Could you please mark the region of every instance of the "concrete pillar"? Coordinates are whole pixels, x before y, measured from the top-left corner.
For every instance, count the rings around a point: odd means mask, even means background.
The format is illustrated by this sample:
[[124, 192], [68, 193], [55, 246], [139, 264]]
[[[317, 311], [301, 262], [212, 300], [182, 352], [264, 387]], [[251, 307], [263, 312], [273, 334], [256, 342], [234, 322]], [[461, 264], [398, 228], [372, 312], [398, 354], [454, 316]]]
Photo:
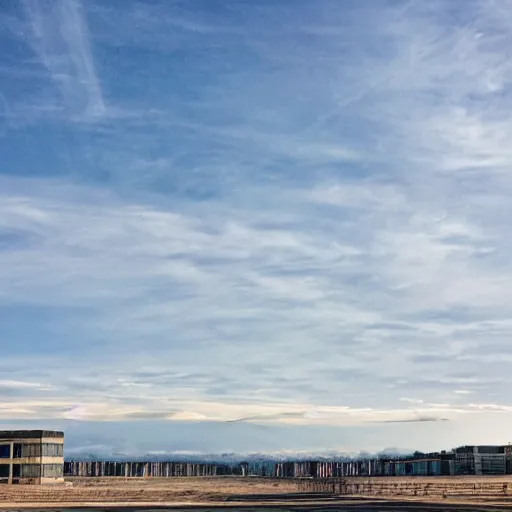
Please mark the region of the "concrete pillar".
[[9, 465], [9, 471], [8, 484], [12, 484], [13, 471], [13, 467], [12, 460], [14, 455], [13, 450], [13, 448], [14, 442], [11, 442], [10, 445], [10, 456], [11, 462]]

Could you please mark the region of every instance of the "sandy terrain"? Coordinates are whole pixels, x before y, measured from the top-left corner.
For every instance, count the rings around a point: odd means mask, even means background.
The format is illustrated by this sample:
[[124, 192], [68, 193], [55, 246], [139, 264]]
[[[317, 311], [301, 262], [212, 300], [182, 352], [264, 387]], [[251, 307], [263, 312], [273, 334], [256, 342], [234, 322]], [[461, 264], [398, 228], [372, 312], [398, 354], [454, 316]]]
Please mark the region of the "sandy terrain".
[[[133, 511], [143, 508], [206, 508], [210, 510], [221, 507], [248, 510], [255, 508], [280, 509], [311, 509], [397, 510], [461, 510], [512, 509], [512, 476], [505, 477], [413, 478], [349, 478], [349, 484], [361, 484], [354, 496], [335, 496], [326, 489], [306, 488], [292, 480], [228, 477], [126, 479], [122, 478], [68, 478], [66, 485], [50, 486], [0, 486], [0, 510], [18, 510], [22, 508], [41, 509], [74, 509], [79, 507], [110, 508], [123, 508]], [[427, 489], [427, 495], [422, 494]]]
[[3, 509], [24, 506], [57, 506], [62, 507], [83, 504], [123, 504], [136, 503], [140, 504], [187, 503], [202, 503], [223, 502], [228, 496], [241, 495], [263, 495], [297, 492], [297, 485], [291, 481], [250, 478], [222, 477], [202, 478], [184, 477], [182, 478], [149, 478], [145, 479], [103, 478], [75, 478], [67, 479], [66, 485], [30, 486], [26, 485], [0, 486], [0, 505]]

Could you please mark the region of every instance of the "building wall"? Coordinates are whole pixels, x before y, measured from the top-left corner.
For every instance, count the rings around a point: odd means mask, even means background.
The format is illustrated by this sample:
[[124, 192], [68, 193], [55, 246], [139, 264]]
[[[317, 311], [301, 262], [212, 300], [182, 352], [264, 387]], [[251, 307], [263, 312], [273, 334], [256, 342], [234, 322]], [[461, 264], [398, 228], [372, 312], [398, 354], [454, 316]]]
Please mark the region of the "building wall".
[[466, 446], [455, 449], [455, 473], [461, 475], [465, 474], [476, 475], [498, 475], [505, 474], [507, 470], [505, 447], [501, 446]]
[[[232, 473], [227, 466], [221, 465], [202, 463], [158, 462], [145, 462], [139, 461], [135, 462], [107, 461], [66, 461], [64, 464], [65, 475], [71, 477], [103, 477], [110, 476], [123, 477], [127, 478], [132, 477], [138, 478], [143, 477], [171, 477], [194, 476], [217, 476]], [[247, 466], [242, 465], [245, 469], [245, 475], [248, 474]], [[240, 474], [244, 474], [241, 469]]]
[[390, 456], [355, 460], [333, 461], [285, 461], [280, 462], [259, 460], [234, 464], [217, 464], [174, 462], [67, 461], [65, 465], [65, 476], [117, 476], [132, 477], [161, 476], [165, 477], [184, 476], [202, 476], [225, 475], [255, 476], [285, 478], [316, 478], [321, 479], [366, 476], [444, 476], [459, 474], [497, 474], [512, 473], [512, 447], [486, 446], [465, 446], [449, 452], [417, 453], [411, 456], [396, 457]]
[[8, 437], [5, 432], [0, 438], [0, 483], [36, 484], [45, 483], [55, 483], [63, 481], [63, 437], [23, 437], [23, 433], [19, 432], [17, 437]]

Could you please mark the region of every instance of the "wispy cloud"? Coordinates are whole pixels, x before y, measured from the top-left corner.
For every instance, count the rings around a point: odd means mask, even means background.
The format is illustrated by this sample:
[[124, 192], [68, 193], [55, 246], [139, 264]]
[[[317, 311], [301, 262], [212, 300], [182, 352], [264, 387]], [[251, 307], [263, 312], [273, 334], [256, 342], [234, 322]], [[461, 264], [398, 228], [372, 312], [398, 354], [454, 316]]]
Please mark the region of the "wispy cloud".
[[91, 50], [87, 26], [81, 4], [76, 0], [67, 1], [63, 0], [48, 2], [44, 0], [24, 0], [25, 11], [32, 31], [29, 39], [37, 55], [50, 74], [52, 79], [61, 91], [64, 107], [75, 117], [92, 118], [104, 115], [106, 109], [100, 82], [97, 75]]
[[448, 419], [446, 418], [438, 417], [424, 416], [420, 416], [416, 418], [406, 419], [390, 420], [386, 420], [382, 423], [414, 423], [431, 422], [444, 421], [448, 421]]
[[[417, 296], [415, 289], [399, 291], [410, 299], [404, 302], [388, 293], [379, 298], [381, 286], [367, 277], [362, 265], [380, 269], [387, 288], [397, 279], [401, 284], [405, 256], [418, 258], [424, 273], [430, 261], [414, 249], [414, 241], [393, 252], [390, 263], [383, 264], [379, 251], [372, 253], [371, 245], [358, 241], [350, 250], [329, 238], [329, 231], [304, 232], [300, 219], [286, 228], [262, 224], [266, 216], [254, 210], [232, 211], [226, 221], [221, 203], [210, 203], [207, 220], [200, 212], [180, 213], [143, 204], [126, 203], [114, 195], [56, 182], [47, 187], [39, 181], [4, 181], [12, 192], [1, 201], [3, 229], [10, 228], [7, 250], [1, 252], [4, 305], [13, 300], [36, 307], [69, 308], [70, 302], [83, 314], [66, 316], [64, 332], [78, 321], [81, 331], [68, 358], [77, 353], [79, 338], [101, 335], [104, 367], [96, 370], [112, 375], [97, 388], [91, 384], [98, 376], [72, 373], [58, 377], [66, 392], [57, 391], [54, 401], [37, 409], [42, 417], [51, 414], [76, 419], [167, 418], [171, 420], [193, 420], [354, 424], [377, 421], [414, 421], [439, 409], [439, 400], [401, 398], [404, 389], [420, 391], [423, 396], [450, 397], [461, 384], [481, 395], [487, 393], [485, 379], [455, 375], [458, 368], [470, 369], [468, 362], [457, 363], [457, 335], [464, 332], [467, 342], [479, 343], [478, 324], [452, 318], [448, 324], [435, 316], [426, 317], [424, 311], [441, 308], [440, 294]], [[428, 340], [430, 349], [446, 355], [446, 338], [450, 341], [455, 358], [443, 365], [443, 358], [436, 358], [437, 378], [414, 374], [433, 360], [416, 356], [423, 346], [407, 346], [412, 331], [416, 339]], [[458, 258], [458, 251], [450, 252], [454, 242], [445, 234], [474, 232], [459, 224], [438, 221], [428, 243], [447, 251], [447, 258]], [[154, 358], [138, 352], [140, 342], [166, 360], [180, 360], [180, 371], [156, 367]], [[57, 385], [51, 371], [73, 362], [55, 355], [44, 376]], [[386, 387], [389, 398], [386, 407], [375, 406], [375, 384]], [[357, 337], [357, 343], [342, 342], [351, 351], [338, 353], [339, 334]], [[402, 357], [402, 381], [387, 369]], [[457, 414], [475, 409], [458, 404], [440, 408]], [[361, 290], [373, 282], [372, 300], [362, 301]], [[280, 207], [294, 210], [294, 202], [304, 200], [299, 192]], [[178, 404], [165, 398], [170, 388], [184, 399]], [[248, 379], [232, 373], [233, 357]], [[410, 402], [411, 410], [393, 407], [395, 400]], [[204, 398], [219, 400], [218, 410], [207, 407]], [[333, 409], [326, 407], [343, 395], [345, 404]], [[95, 394], [111, 398], [104, 403], [87, 400]], [[34, 414], [33, 403], [26, 404], [24, 416]], [[385, 354], [390, 346], [400, 347], [400, 354]], [[376, 236], [392, 236], [379, 227]], [[13, 193], [21, 185], [24, 195]], [[355, 288], [351, 280], [357, 276], [359, 284]], [[264, 313], [267, 322], [258, 323]], [[245, 398], [252, 389], [253, 399]], [[382, 299], [389, 303], [384, 311]], [[471, 244], [481, 243], [477, 236]]]
[[41, 383], [11, 380], [6, 380], [2, 379], [0, 382], [0, 388], [21, 389], [51, 390], [51, 387]]
[[[470, 0], [462, 10], [446, 2], [341, 3], [244, 5], [241, 9], [221, 0], [214, 8], [189, 3], [128, 1], [123, 7], [92, 2], [27, 3], [0, 16], [7, 53], [0, 58], [4, 123], [0, 147], [5, 158], [0, 182], [0, 342], [7, 347], [0, 362], [1, 419], [91, 421], [137, 425], [206, 425], [218, 432], [274, 432], [290, 432], [304, 448], [313, 438], [302, 431], [331, 433], [324, 442], [334, 443], [340, 427], [357, 449], [378, 439], [379, 447], [418, 437], [434, 448], [463, 431], [467, 443], [477, 439], [485, 418], [510, 424], [509, 376], [512, 288], [510, 229], [510, 100], [512, 20], [501, 3]], [[509, 434], [497, 424], [490, 433], [496, 441]], [[20, 383], [44, 383], [48, 390], [24, 386]], [[98, 435], [96, 446], [112, 441]]]

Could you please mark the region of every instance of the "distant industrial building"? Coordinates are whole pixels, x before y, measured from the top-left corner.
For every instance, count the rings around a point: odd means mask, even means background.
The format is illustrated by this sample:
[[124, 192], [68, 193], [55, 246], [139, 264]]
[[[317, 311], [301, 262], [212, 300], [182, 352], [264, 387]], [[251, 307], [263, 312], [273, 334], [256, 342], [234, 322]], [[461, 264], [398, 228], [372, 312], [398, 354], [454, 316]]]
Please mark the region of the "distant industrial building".
[[0, 431], [0, 483], [13, 484], [42, 484], [63, 482], [64, 452], [64, 432], [41, 430], [17, 430], [15, 431]]
[[455, 473], [458, 475], [502, 475], [507, 473], [507, 459], [508, 447], [502, 446], [464, 446], [454, 449], [454, 455]]
[[449, 451], [427, 453], [417, 452], [411, 455], [403, 456], [390, 454], [373, 457], [345, 458], [326, 460], [270, 460], [263, 457], [232, 463], [200, 462], [169, 460], [152, 461], [144, 460], [133, 461], [119, 460], [115, 461], [101, 460], [69, 460], [64, 463], [65, 475], [71, 477], [102, 477], [106, 476], [129, 477], [160, 477], [236, 475], [249, 477], [254, 476], [273, 478], [321, 479], [359, 477], [429, 477], [459, 475], [495, 475], [512, 474], [512, 446], [462, 446]]
[[177, 477], [220, 476], [233, 474], [233, 469], [226, 465], [205, 463], [169, 462], [125, 461], [110, 461], [106, 460], [96, 461], [82, 461], [70, 460], [64, 462], [64, 474], [68, 477], [114, 477], [137, 478], [156, 477], [160, 478]]

